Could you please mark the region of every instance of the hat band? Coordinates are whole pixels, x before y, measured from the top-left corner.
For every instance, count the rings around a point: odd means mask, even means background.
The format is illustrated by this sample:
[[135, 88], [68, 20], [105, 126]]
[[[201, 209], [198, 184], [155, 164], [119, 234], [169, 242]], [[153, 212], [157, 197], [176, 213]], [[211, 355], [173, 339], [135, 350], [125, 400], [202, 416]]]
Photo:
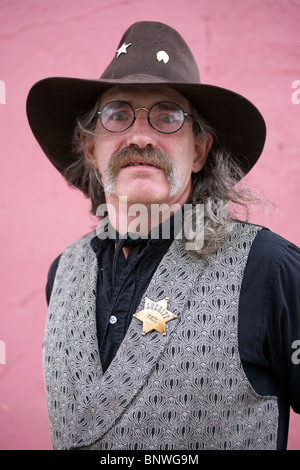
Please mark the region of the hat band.
[[[141, 84], [141, 85], [145, 84], [150, 85], [158, 83], [158, 84], [165, 83], [177, 83], [173, 80], [168, 80], [164, 78], [156, 76], [143, 74], [136, 74], [132, 75], [128, 75], [124, 77], [108, 78], [107, 78], [103, 75], [99, 78], [108, 82], [119, 84], [119, 83], [126, 84]], [[183, 83], [180, 81], [178, 81], [178, 83]], [[200, 83], [199, 81], [198, 84]]]

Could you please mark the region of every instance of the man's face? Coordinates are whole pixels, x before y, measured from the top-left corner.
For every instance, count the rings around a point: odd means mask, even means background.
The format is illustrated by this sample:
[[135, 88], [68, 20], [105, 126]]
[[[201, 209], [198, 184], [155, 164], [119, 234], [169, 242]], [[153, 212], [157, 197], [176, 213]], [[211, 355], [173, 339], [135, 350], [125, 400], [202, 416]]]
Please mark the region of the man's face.
[[[199, 172], [204, 164], [211, 143], [200, 134], [196, 139], [193, 133], [193, 120], [187, 117], [183, 126], [180, 130], [172, 134], [162, 134], [151, 127], [147, 120], [147, 111], [139, 109], [136, 114], [136, 119], [133, 125], [123, 132], [113, 133], [104, 129], [99, 119], [96, 128], [93, 144], [86, 157], [93, 159], [99, 172], [104, 186], [107, 202], [116, 202], [120, 196], [126, 196], [128, 204], [140, 203], [145, 205], [166, 203], [170, 205], [176, 203], [182, 205], [187, 201], [190, 192], [192, 172]], [[124, 101], [130, 103], [134, 110], [138, 108], [145, 108], [149, 109], [155, 104], [162, 101], [170, 101], [176, 103], [186, 112], [191, 113], [191, 107], [186, 98], [175, 90], [167, 87], [141, 87], [117, 86], [110, 89], [101, 96], [99, 111], [108, 103], [112, 101]], [[137, 165], [136, 163], [143, 163], [145, 158], [144, 153], [139, 153], [146, 150], [149, 155], [146, 160], [149, 164]], [[152, 165], [153, 153], [157, 154], [156, 164]], [[135, 166], [129, 163], [135, 161]], [[121, 156], [117, 159], [116, 154]]]

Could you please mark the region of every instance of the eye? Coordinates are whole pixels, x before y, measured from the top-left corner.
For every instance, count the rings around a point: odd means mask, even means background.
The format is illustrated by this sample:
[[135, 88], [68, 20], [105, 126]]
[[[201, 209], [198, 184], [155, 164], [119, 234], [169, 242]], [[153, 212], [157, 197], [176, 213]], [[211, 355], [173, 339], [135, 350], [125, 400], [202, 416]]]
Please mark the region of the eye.
[[107, 120], [117, 122], [123, 122], [129, 120], [130, 118], [128, 111], [124, 110], [117, 110], [109, 115], [108, 117], [107, 115]]
[[162, 102], [152, 106], [150, 118], [154, 125], [161, 127], [161, 129], [169, 127], [173, 130], [178, 126], [180, 126], [183, 121], [184, 117], [183, 112], [179, 106], [173, 103], [169, 102]]
[[125, 126], [132, 121], [133, 117], [133, 110], [128, 103], [116, 101], [117, 102], [110, 102], [103, 108], [101, 112], [100, 117], [102, 124], [110, 129], [112, 126], [112, 130], [117, 130], [121, 127], [118, 126]]
[[173, 113], [160, 113], [162, 114], [158, 115], [158, 119], [157, 120], [165, 124], [171, 124], [178, 120], [175, 114]]

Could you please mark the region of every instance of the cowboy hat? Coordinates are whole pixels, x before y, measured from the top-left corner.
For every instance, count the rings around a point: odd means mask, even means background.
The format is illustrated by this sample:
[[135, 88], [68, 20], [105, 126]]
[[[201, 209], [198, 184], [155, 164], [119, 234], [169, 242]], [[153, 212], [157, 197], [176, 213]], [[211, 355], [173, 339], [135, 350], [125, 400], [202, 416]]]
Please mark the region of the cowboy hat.
[[27, 117], [33, 133], [45, 154], [58, 170], [63, 173], [66, 167], [76, 158], [72, 151], [72, 136], [78, 113], [90, 108], [104, 91], [113, 86], [122, 84], [139, 85], [163, 85], [171, 87], [183, 94], [197, 109], [200, 114], [217, 133], [246, 174], [258, 160], [264, 146], [266, 131], [264, 119], [256, 107], [244, 97], [232, 91], [219, 87], [201, 83], [197, 64], [188, 46], [179, 33], [169, 26], [159, 22], [143, 21], [135, 23], [128, 28], [121, 39], [114, 57], [99, 79], [85, 79], [54, 77], [41, 80], [32, 87], [27, 97]]

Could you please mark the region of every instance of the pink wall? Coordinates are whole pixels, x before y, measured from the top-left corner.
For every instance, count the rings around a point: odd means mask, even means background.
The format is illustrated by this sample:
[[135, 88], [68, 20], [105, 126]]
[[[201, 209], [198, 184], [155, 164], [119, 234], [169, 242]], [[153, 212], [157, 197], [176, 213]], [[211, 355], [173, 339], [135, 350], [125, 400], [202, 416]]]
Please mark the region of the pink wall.
[[[139, 20], [153, 20], [165, 22], [179, 30], [190, 45], [199, 64], [203, 82], [224, 86], [243, 94], [258, 105], [265, 117], [268, 128], [268, 137], [263, 157], [249, 176], [249, 181], [277, 205], [278, 213], [271, 212], [269, 221], [272, 229], [300, 246], [299, 195], [300, 105], [292, 102], [292, 83], [300, 78], [300, 3], [295, 0], [126, 0], [0, 0], [1, 29], [0, 34], [0, 79], [7, 88], [0, 87], [1, 191], [1, 269], [0, 362], [4, 362], [3, 345], [6, 353], [6, 364], [0, 364], [0, 449], [50, 449], [42, 373], [41, 345], [46, 314], [44, 287], [49, 264], [67, 245], [92, 228], [93, 222], [89, 215], [89, 204], [79, 193], [68, 188], [60, 176], [43, 155], [29, 130], [25, 113], [26, 96], [33, 83], [47, 76], [66, 76], [97, 78], [112, 58], [122, 33], [133, 22]], [[300, 449], [300, 416], [292, 414], [289, 449]], [[262, 214], [256, 211], [254, 220], [263, 224]]]

